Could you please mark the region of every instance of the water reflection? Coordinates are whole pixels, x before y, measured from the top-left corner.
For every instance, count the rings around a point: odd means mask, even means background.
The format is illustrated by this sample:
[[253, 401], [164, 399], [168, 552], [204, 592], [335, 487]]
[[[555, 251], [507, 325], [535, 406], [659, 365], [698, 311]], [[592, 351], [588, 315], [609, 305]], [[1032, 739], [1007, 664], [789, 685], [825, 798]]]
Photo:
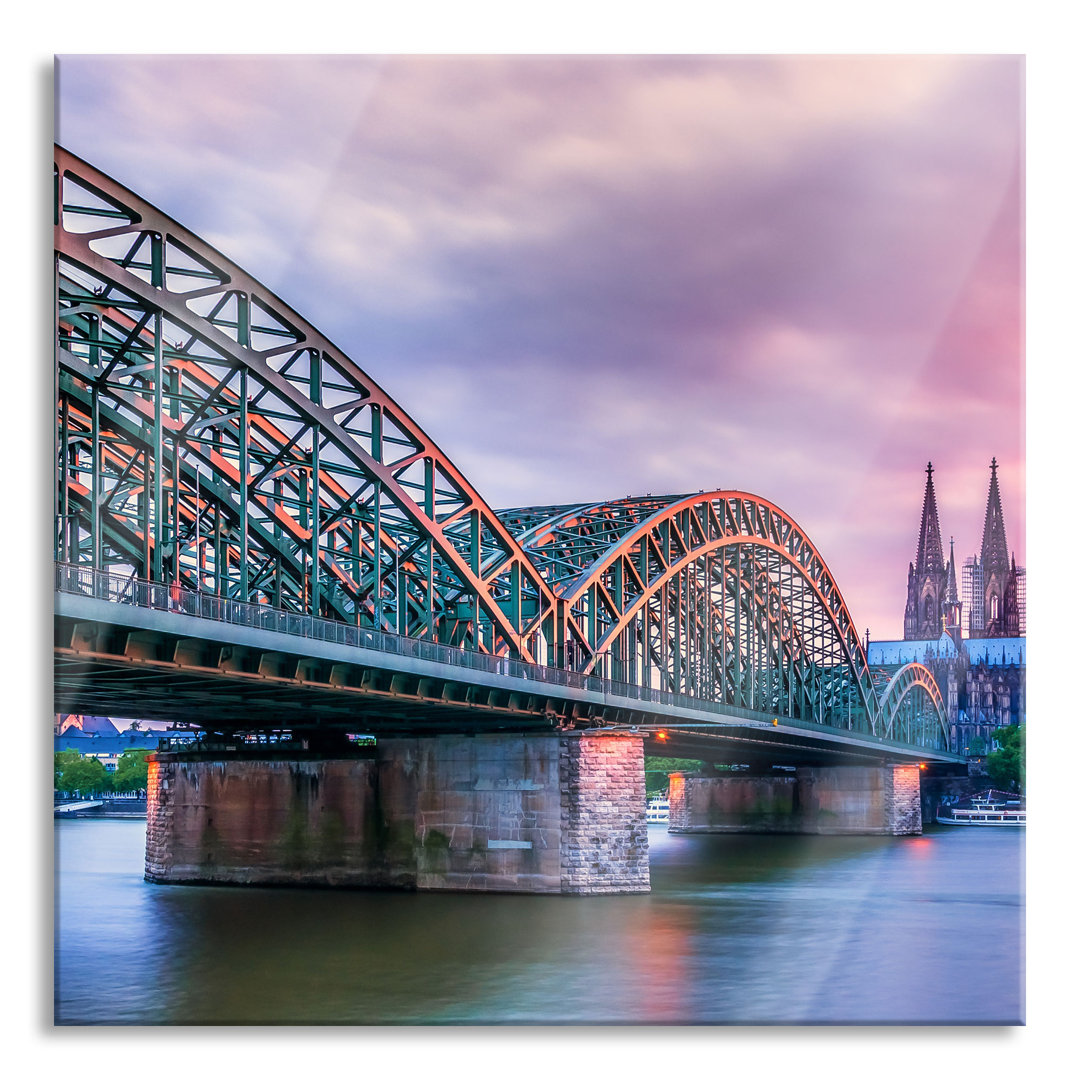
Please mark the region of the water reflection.
[[653, 893], [627, 897], [557, 897], [153, 886], [141, 881], [143, 828], [138, 822], [82, 820], [57, 824], [57, 1021], [61, 1023], [210, 1024], [588, 1023], [1015, 1022], [1022, 1017], [1023, 836], [1006, 830], [944, 830], [915, 839], [672, 835], [651, 827]]

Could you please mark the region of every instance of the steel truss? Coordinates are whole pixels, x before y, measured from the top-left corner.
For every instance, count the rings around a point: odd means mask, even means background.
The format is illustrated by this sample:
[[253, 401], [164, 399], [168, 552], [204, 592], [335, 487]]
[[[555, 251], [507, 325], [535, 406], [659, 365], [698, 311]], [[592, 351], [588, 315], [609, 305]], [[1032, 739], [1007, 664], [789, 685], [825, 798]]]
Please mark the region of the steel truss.
[[762, 498], [734, 491], [626, 499], [596, 504], [493, 511], [414, 421], [368, 375], [287, 305], [208, 244], [108, 177], [57, 146], [54, 173], [57, 403], [55, 560], [61, 564], [129, 575], [134, 580], [335, 620], [385, 633], [532, 662], [790, 718], [947, 748], [947, 726], [933, 677], [915, 664], [897, 675], [880, 701], [847, 606], [819, 553], [790, 517]]
[[555, 662], [613, 678], [736, 706], [878, 735], [893, 730], [898, 709], [913, 715], [904, 725], [922, 741], [932, 726], [947, 743], [947, 727], [939, 700], [922, 692], [934, 684], [929, 672], [902, 681], [881, 711], [863, 646], [845, 603], [821, 555], [794, 521], [775, 505], [745, 492], [718, 491], [679, 496], [632, 498], [588, 505], [519, 509], [500, 512], [555, 592], [559, 606]]
[[224, 596], [327, 616], [378, 629], [532, 661], [555, 611], [552, 594], [502, 522], [412, 419], [346, 356], [274, 295], [206, 243], [97, 170], [57, 147], [54, 172], [58, 383], [56, 559]]

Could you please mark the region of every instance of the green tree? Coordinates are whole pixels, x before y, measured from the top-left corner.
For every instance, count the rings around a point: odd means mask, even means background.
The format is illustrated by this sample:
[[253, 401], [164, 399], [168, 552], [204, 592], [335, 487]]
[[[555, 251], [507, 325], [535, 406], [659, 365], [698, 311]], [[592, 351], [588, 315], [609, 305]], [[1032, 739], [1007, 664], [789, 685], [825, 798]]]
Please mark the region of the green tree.
[[129, 750], [122, 754], [117, 764], [117, 768], [113, 776], [113, 789], [118, 792], [128, 792], [142, 790], [147, 787], [148, 768], [145, 760], [150, 750]]
[[663, 757], [646, 756], [644, 764], [646, 775], [646, 791], [647, 795], [664, 792], [668, 788], [670, 772], [695, 772], [699, 770], [703, 763], [698, 760]]
[[975, 735], [969, 742], [967, 749], [971, 756], [979, 757], [986, 753], [986, 743], [984, 738], [980, 735]]
[[58, 790], [70, 794], [85, 797], [104, 793], [110, 790], [111, 786], [109, 775], [100, 761], [96, 758], [86, 757], [76, 754], [74, 760], [65, 763], [59, 775]]
[[1025, 727], [1020, 724], [994, 730], [993, 738], [1000, 748], [989, 754], [986, 764], [989, 777], [993, 786], [1004, 790], [1016, 790], [1023, 793], [1026, 786], [1025, 763]]
[[54, 752], [54, 790], [60, 791], [64, 790], [61, 786], [61, 776], [65, 767], [80, 760], [81, 755], [76, 751], [72, 749]]

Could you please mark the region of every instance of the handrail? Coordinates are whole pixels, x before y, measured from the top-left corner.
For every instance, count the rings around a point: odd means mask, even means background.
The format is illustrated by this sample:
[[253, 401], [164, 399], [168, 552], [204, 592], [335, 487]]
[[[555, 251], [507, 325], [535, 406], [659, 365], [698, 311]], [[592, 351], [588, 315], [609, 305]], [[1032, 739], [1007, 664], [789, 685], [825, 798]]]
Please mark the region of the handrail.
[[[218, 622], [274, 631], [304, 638], [426, 660], [477, 671], [599, 693], [603, 695], [723, 715], [769, 726], [761, 713], [736, 706], [655, 688], [620, 682], [593, 675], [473, 651], [276, 608], [185, 589], [176, 584], [157, 583], [87, 567], [57, 562], [55, 566], [55, 586], [58, 593], [86, 596], [152, 610], [168, 611]], [[812, 730], [830, 729], [848, 732], [847, 726], [783, 717], [782, 724]], [[905, 747], [912, 745], [868, 733], [851, 731], [882, 745]]]

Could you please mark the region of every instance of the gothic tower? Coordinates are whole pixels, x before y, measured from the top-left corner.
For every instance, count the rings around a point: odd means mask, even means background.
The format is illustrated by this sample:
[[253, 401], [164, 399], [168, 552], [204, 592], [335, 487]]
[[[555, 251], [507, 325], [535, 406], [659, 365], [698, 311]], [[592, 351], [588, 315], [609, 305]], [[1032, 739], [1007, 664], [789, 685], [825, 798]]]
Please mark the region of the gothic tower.
[[1009, 556], [996, 471], [996, 456], [991, 463], [991, 476], [980, 558], [983, 586], [983, 632], [986, 637], [1014, 636], [1018, 633], [1019, 619], [1015, 562]]
[[962, 602], [958, 593], [955, 563], [954, 538], [950, 537], [950, 558], [947, 566], [945, 598], [943, 604], [944, 628], [949, 631], [958, 642], [960, 638], [962, 622]]
[[907, 606], [905, 610], [904, 639], [937, 639], [942, 633], [943, 604], [946, 598], [947, 585], [936, 499], [932, 477], [932, 463], [928, 463], [921, 525], [918, 542], [916, 562], [909, 565]]

